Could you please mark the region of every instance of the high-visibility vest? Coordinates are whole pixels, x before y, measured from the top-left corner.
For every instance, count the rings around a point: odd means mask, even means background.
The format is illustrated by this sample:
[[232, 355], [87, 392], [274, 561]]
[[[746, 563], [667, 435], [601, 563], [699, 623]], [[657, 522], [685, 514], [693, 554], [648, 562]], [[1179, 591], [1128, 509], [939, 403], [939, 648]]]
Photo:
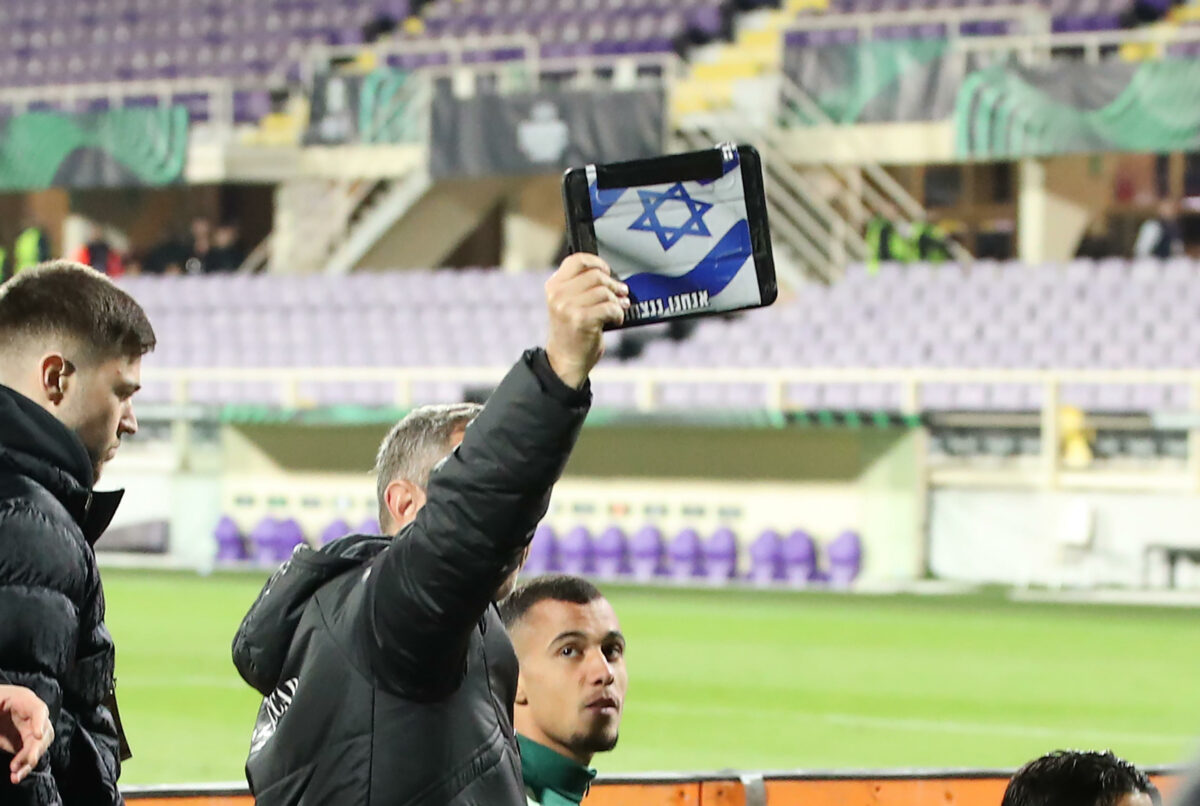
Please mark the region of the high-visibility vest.
[[949, 258], [948, 250], [946, 246], [946, 236], [940, 227], [924, 221], [916, 221], [913, 226], [912, 243], [913, 252], [919, 259], [935, 263], [941, 263]]
[[915, 251], [909, 242], [892, 222], [878, 215], [868, 223], [866, 238], [868, 249], [868, 266], [872, 274], [878, 271], [879, 263], [884, 260], [903, 262], [911, 261], [914, 257]]
[[39, 229], [35, 227], [29, 227], [21, 232], [16, 239], [14, 249], [14, 263], [13, 272], [14, 276], [24, 269], [35, 265], [42, 261], [40, 245], [42, 235]]

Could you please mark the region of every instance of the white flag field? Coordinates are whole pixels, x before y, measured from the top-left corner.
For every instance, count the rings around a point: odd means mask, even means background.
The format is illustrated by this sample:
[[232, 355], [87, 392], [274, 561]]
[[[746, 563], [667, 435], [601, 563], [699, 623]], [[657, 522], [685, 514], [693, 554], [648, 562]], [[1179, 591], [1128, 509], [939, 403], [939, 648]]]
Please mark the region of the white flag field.
[[709, 181], [687, 181], [626, 188], [598, 189], [595, 166], [588, 166], [587, 173], [598, 251], [620, 279], [629, 285], [633, 305], [628, 317], [633, 320], [664, 318], [702, 311], [734, 310], [762, 303], [754, 260], [739, 156], [734, 149], [725, 153], [722, 177]]

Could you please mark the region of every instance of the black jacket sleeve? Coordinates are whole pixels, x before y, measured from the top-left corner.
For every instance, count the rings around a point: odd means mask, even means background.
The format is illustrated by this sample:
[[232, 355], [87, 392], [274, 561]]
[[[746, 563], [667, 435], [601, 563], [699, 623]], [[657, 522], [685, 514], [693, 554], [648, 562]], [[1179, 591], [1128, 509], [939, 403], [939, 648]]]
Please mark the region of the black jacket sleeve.
[[468, 639], [504, 580], [514, 570], [548, 504], [551, 489], [563, 471], [591, 401], [589, 389], [571, 390], [553, 373], [543, 350], [528, 351], [497, 388], [481, 413], [467, 429], [461, 446], [434, 469], [428, 486], [427, 501], [414, 520], [370, 567], [364, 599], [364, 633], [376, 675], [396, 687], [400, 694], [416, 699], [437, 699], [448, 695], [460, 684]]
[[[81, 582], [86, 572], [52, 523], [25, 501], [7, 501], [0, 506], [0, 602], [0, 682], [28, 687], [48, 705], [52, 724], [61, 735], [64, 724], [62, 678], [76, 647], [79, 627], [77, 609], [69, 589], [74, 576]], [[45, 754], [34, 772], [19, 786], [10, 785], [7, 774], [0, 775], [0, 804], [59, 804], [58, 790], [50, 771], [50, 753]], [[6, 771], [12, 755], [0, 751], [0, 763]]]

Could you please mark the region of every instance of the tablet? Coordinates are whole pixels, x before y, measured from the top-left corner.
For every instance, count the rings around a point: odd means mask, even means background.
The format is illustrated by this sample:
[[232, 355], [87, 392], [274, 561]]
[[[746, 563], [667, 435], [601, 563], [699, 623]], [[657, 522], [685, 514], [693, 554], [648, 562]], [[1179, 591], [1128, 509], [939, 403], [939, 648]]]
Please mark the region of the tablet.
[[759, 154], [752, 146], [726, 144], [708, 150], [635, 161], [569, 169], [563, 179], [563, 193], [570, 251], [598, 254], [630, 289], [631, 305], [622, 328], [674, 319], [720, 314], [770, 305], [778, 297]]

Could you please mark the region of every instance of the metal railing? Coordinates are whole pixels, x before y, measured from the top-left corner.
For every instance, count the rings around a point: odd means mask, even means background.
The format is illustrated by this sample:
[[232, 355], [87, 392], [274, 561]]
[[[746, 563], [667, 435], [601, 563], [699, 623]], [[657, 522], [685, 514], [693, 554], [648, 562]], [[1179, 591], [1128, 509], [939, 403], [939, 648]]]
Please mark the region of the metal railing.
[[1044, 7], [1036, 3], [1019, 3], [1010, 5], [949, 9], [915, 9], [899, 11], [882, 11], [866, 13], [833, 13], [798, 16], [784, 28], [784, 47], [787, 34], [852, 29], [858, 32], [859, 41], [870, 41], [878, 30], [901, 26], [943, 26], [948, 40], [976, 38], [971, 34], [963, 32], [966, 26], [977, 23], [992, 22], [1010, 22], [1020, 24], [1024, 32], [1030, 34], [1048, 33], [1051, 29], [1051, 16]]
[[[630, 384], [635, 387], [638, 410], [657, 410], [662, 386], [666, 384], [740, 385], [762, 384], [768, 409], [784, 411], [803, 408], [791, 398], [788, 387], [797, 384], [878, 384], [895, 386], [901, 390], [901, 413], [919, 414], [922, 389], [929, 385], [1036, 385], [1048, 393], [1042, 406], [1055, 405], [1062, 385], [1185, 385], [1193, 390], [1192, 409], [1200, 414], [1200, 369], [1154, 370], [1043, 369], [868, 368], [728, 368], [614, 367], [600, 366], [590, 375], [594, 384]], [[300, 387], [307, 383], [388, 382], [395, 387], [394, 401], [399, 407], [412, 404], [412, 384], [424, 382], [460, 382], [468, 385], [494, 383], [504, 375], [508, 366], [480, 367], [201, 367], [182, 369], [148, 368], [143, 372], [147, 381], [166, 382], [172, 386], [172, 404], [190, 404], [189, 385], [198, 382], [270, 382], [282, 385], [281, 405], [294, 408], [301, 403]]]
[[340, 63], [349, 63], [351, 70], [358, 69], [353, 65], [364, 54], [373, 55], [376, 68], [388, 65], [390, 59], [423, 55], [445, 57], [445, 62], [425, 64], [413, 69], [432, 79], [445, 78], [495, 76], [498, 91], [515, 91], [537, 88], [552, 81], [558, 85], [565, 75], [572, 86], [589, 86], [599, 82], [645, 81], [662, 84], [679, 73], [680, 58], [673, 53], [659, 53], [604, 55], [583, 55], [571, 57], [544, 57], [541, 52], [541, 41], [530, 35], [474, 36], [441, 39], [384, 41], [368, 45], [316, 46], [305, 64], [305, 75], [309, 80], [317, 73]]
[[[790, 385], [883, 384], [900, 389], [900, 414], [921, 415], [922, 389], [933, 384], [1034, 385], [1041, 389], [1039, 440], [1041, 448], [1036, 475], [1037, 483], [1053, 488], [1061, 483], [1064, 471], [1060, 451], [1059, 412], [1063, 385], [1185, 385], [1190, 389], [1189, 410], [1170, 416], [1169, 428], [1188, 432], [1187, 466], [1182, 483], [1200, 493], [1200, 370], [1074, 370], [842, 368], [682, 368], [660, 367], [624, 368], [600, 366], [590, 374], [594, 387], [601, 389], [607, 385], [626, 384], [634, 386], [635, 413], [676, 412], [659, 404], [664, 384], [688, 384], [711, 386], [759, 384], [763, 387], [765, 406], [752, 410], [772, 412], [808, 411], [811, 407], [793, 399]], [[425, 382], [452, 382], [485, 387], [499, 383], [509, 367], [378, 367], [145, 369], [145, 381], [170, 383], [172, 408], [181, 413], [194, 405], [189, 386], [198, 382], [279, 383], [282, 393], [277, 404], [289, 409], [305, 408], [301, 389], [304, 384], [371, 382], [393, 384], [393, 405], [404, 410], [413, 406], [413, 384]], [[186, 423], [180, 421], [177, 428], [186, 431]]]
[[149, 99], [154, 99], [158, 105], [169, 105], [182, 96], [199, 96], [207, 98], [207, 120], [216, 127], [232, 131], [235, 123], [235, 95], [240, 92], [261, 91], [272, 84], [263, 78], [252, 81], [242, 79], [206, 78], [202, 79], [165, 79], [21, 87], [0, 88], [0, 107], [7, 107], [14, 113], [21, 113], [36, 107], [57, 107], [67, 111], [80, 111], [79, 106], [84, 103], [106, 100], [110, 108], [118, 108]]
[[950, 44], [954, 52], [965, 54], [1015, 55], [1023, 64], [1047, 63], [1063, 53], [1072, 51], [1081, 52], [1084, 62], [1095, 64], [1100, 62], [1106, 51], [1114, 50], [1126, 45], [1148, 45], [1159, 46], [1163, 49], [1159, 56], [1169, 56], [1169, 46], [1200, 43], [1200, 26], [1181, 26], [1177, 27], [1152, 27], [1122, 30], [1064, 33], [1036, 33], [1001, 36], [976, 36], [959, 38]]

